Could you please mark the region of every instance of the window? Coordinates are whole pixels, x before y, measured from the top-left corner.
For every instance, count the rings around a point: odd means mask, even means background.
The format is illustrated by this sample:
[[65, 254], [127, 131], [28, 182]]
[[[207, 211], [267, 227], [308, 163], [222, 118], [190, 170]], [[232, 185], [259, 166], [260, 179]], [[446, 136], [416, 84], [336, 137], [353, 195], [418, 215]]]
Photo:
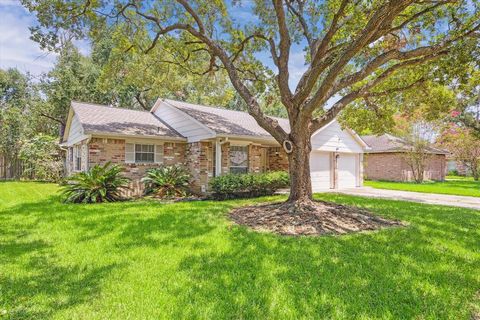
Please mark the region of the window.
[[77, 145], [75, 147], [74, 145], [74, 150], [75, 166], [74, 170], [79, 171], [81, 170], [81, 164], [82, 160], [81, 155], [81, 146]]
[[135, 145], [135, 162], [138, 163], [153, 163], [154, 161], [155, 154], [154, 153], [154, 145], [136, 144]]
[[248, 146], [231, 146], [230, 149], [230, 172], [233, 173], [247, 173], [248, 171]]

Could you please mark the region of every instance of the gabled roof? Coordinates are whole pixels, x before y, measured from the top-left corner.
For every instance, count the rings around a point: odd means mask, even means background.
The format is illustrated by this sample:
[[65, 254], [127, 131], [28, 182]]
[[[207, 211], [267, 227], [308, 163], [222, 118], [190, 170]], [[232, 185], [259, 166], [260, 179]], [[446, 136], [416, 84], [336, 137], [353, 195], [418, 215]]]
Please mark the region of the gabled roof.
[[[167, 99], [163, 99], [164, 102], [178, 109], [202, 124], [209, 129], [220, 135], [246, 136], [259, 137], [265, 137], [272, 138], [270, 134], [261, 127], [251, 115], [245, 112], [205, 106]], [[287, 132], [290, 132], [290, 128], [288, 119], [279, 118], [275, 117], [271, 117], [279, 122], [280, 126]]]
[[147, 111], [140, 111], [136, 110], [112, 107], [101, 105], [73, 101], [71, 105], [72, 110], [77, 117], [84, 130], [85, 135], [94, 133], [99, 134], [134, 135], [160, 137], [183, 138], [180, 134], [159, 119], [153, 114]]
[[[405, 152], [411, 150], [411, 145], [405, 140], [399, 137], [394, 136], [389, 134], [384, 134], [379, 136], [373, 135], [365, 135], [360, 137], [372, 148], [366, 152], [370, 153], [395, 152]], [[433, 147], [429, 147], [428, 152], [432, 154], [449, 154], [448, 151]]]

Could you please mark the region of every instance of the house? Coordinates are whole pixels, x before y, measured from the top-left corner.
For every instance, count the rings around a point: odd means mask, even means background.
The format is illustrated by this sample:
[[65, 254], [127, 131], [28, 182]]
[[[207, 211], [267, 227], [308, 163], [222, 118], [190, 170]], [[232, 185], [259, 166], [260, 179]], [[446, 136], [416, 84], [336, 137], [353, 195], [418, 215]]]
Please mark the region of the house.
[[471, 175], [471, 170], [461, 161], [456, 160], [452, 155], [447, 155], [447, 174], [450, 174], [462, 176], [467, 176]]
[[[362, 136], [362, 139], [369, 145], [371, 149], [366, 151], [364, 165], [364, 171], [366, 179], [375, 180], [400, 181], [413, 181], [413, 172], [405, 159], [406, 153], [411, 147], [408, 142], [401, 138], [393, 136], [389, 134], [385, 134], [380, 136], [370, 135]], [[427, 180], [433, 180], [444, 181], [447, 168], [446, 161], [447, 151], [429, 146], [428, 151], [429, 155], [423, 177]]]
[[[67, 174], [86, 170], [96, 164], [102, 164], [108, 161], [124, 166], [126, 176], [132, 178], [134, 193], [141, 192], [142, 187], [139, 181], [144, 175], [146, 170], [164, 164], [168, 165], [178, 163], [184, 164], [190, 171], [193, 177], [192, 190], [199, 193], [208, 192], [209, 181], [212, 177], [229, 173], [260, 172], [275, 170], [288, 170], [288, 157], [284, 150], [272, 136], [257, 124], [253, 117], [244, 112], [211, 107], [165, 99], [158, 99], [150, 112], [124, 109], [79, 102], [72, 102], [67, 121], [67, 125], [62, 144], [68, 150], [66, 162]], [[335, 119], [312, 136], [312, 152], [310, 162], [313, 190], [319, 191], [331, 188], [361, 187], [363, 181], [363, 153], [369, 146], [353, 131], [341, 128]], [[289, 123], [287, 119], [275, 118], [284, 129], [289, 131]]]

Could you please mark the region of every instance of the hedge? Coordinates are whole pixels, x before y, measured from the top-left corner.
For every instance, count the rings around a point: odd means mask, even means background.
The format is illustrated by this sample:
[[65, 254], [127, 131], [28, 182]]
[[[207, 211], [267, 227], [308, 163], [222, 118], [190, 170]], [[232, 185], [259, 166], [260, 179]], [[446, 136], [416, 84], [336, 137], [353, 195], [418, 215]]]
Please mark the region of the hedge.
[[289, 187], [289, 174], [283, 171], [273, 171], [275, 172], [238, 174], [228, 174], [213, 178], [210, 183], [213, 198], [218, 199], [225, 199], [244, 198], [271, 195], [275, 193], [279, 189]]

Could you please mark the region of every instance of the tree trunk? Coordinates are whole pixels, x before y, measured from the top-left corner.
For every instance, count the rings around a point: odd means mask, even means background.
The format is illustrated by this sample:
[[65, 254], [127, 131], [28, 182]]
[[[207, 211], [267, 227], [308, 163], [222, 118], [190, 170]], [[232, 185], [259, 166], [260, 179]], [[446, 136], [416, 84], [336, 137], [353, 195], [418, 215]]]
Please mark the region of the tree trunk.
[[478, 167], [476, 163], [476, 160], [474, 160], [473, 162], [472, 160], [471, 170], [474, 180], [474, 181], [478, 181], [480, 177], [480, 173]]
[[291, 213], [296, 213], [307, 210], [311, 210], [314, 205], [312, 201], [312, 189], [310, 171], [310, 165], [311, 139], [308, 133], [291, 135], [293, 146], [292, 152], [288, 155], [289, 163], [290, 185], [290, 195], [285, 205]]

